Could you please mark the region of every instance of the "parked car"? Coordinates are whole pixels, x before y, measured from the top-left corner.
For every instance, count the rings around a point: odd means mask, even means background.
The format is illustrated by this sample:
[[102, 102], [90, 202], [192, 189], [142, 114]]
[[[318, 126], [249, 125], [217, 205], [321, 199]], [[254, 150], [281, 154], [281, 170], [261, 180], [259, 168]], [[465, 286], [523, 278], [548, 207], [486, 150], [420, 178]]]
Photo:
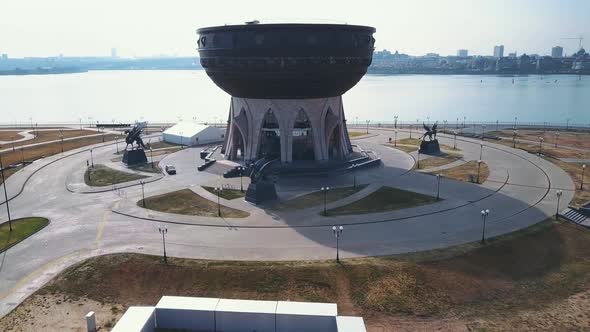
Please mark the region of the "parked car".
[[176, 174], [176, 170], [174, 166], [170, 165], [166, 165], [165, 168], [166, 173], [170, 175], [172, 175]]

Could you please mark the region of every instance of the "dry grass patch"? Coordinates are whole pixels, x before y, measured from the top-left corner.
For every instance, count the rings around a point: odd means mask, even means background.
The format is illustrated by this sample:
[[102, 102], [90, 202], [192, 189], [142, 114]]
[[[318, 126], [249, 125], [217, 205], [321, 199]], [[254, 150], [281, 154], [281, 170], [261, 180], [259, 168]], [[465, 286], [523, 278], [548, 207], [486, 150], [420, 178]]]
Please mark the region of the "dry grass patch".
[[[442, 152], [441, 154], [433, 156], [429, 156], [428, 158], [420, 160], [420, 169], [427, 169], [434, 168], [446, 165], [452, 163], [456, 161], [461, 160], [462, 154], [455, 153], [449, 152]], [[417, 167], [417, 164], [414, 166]]]
[[570, 204], [574, 206], [579, 207], [589, 202], [590, 200], [590, 167], [587, 167], [584, 176], [584, 187], [582, 191], [580, 187], [582, 178], [582, 164], [578, 163], [567, 163], [557, 159], [545, 158], [564, 170], [565, 172], [569, 174], [575, 186], [575, 194], [574, 198]]
[[326, 211], [328, 216], [348, 215], [385, 212], [428, 204], [437, 201], [435, 197], [430, 196], [408, 191], [386, 186], [385, 185], [372, 193], [352, 203]]
[[[452, 324], [453, 329], [496, 331], [553, 330], [585, 330], [590, 322], [590, 312], [586, 309], [590, 303], [590, 231], [570, 223], [546, 221], [519, 232], [489, 240], [486, 246], [475, 243], [439, 250], [389, 257], [344, 260], [342, 266], [331, 262], [252, 262], [206, 261], [171, 258], [168, 265], [162, 264], [160, 257], [132, 254], [120, 254], [95, 257], [71, 267], [57, 276], [32, 297], [36, 299], [60, 299], [54, 303], [45, 301], [38, 303], [29, 300], [0, 321], [0, 329], [26, 330], [42, 319], [41, 315], [26, 315], [27, 311], [37, 313], [40, 307], [73, 311], [82, 299], [96, 303], [103, 303], [108, 308], [117, 307], [116, 313], [124, 312], [129, 305], [154, 305], [162, 295], [197, 296], [251, 299], [332, 302], [338, 303], [340, 315], [364, 315], [369, 332], [394, 331], [398, 322], [413, 331], [427, 323], [431, 326]], [[73, 324], [84, 324], [76, 315], [66, 320]]]
[[[12, 141], [16, 140], [21, 139], [24, 137], [19, 134], [19, 133], [23, 131], [21, 130], [17, 131], [0, 131], [0, 141]], [[12, 146], [12, 144], [9, 145]]]
[[[434, 172], [437, 174], [440, 174], [444, 177], [465, 182], [476, 183], [478, 182], [478, 165], [477, 161], [470, 161], [466, 163], [455, 167], [442, 170]], [[485, 182], [489, 176], [489, 169], [488, 165], [484, 162], [482, 162], [480, 167], [479, 176], [479, 183]]]
[[[321, 205], [324, 203], [324, 192], [320, 191], [316, 191], [314, 192], [297, 197], [290, 200], [277, 203], [269, 207], [270, 210], [277, 211], [290, 211], [303, 209]], [[343, 199], [364, 189], [368, 185], [358, 185], [355, 187], [339, 187], [331, 188], [325, 195], [326, 203], [331, 203]]]
[[[195, 193], [188, 189], [181, 190], [156, 196], [149, 197], [145, 199], [145, 204], [147, 209], [163, 212], [186, 215], [213, 217], [219, 217], [218, 212], [218, 204], [203, 197]], [[221, 217], [228, 218], [244, 218], [250, 216], [247, 212], [221, 205]], [[141, 199], [137, 206], [143, 206]]]
[[146, 176], [141, 175], [133, 173], [125, 172], [113, 169], [103, 165], [96, 165], [93, 167], [88, 167], [84, 175], [85, 183], [89, 186], [103, 187], [126, 182], [147, 178]]
[[10, 226], [8, 222], [0, 224], [0, 253], [16, 243], [23, 240], [37, 232], [49, 224], [49, 220], [45, 218], [35, 217], [31, 217], [12, 220], [12, 231], [10, 231]]

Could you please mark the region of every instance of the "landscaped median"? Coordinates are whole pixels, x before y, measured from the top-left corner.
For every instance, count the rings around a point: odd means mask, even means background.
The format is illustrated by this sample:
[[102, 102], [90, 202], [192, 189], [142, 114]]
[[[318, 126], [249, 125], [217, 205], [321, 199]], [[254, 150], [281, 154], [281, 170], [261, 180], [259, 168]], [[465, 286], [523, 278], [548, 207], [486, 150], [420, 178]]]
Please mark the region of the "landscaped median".
[[102, 187], [111, 185], [121, 183], [147, 178], [147, 176], [116, 170], [103, 165], [96, 165], [93, 167], [89, 167], [86, 171], [84, 176], [85, 182], [88, 186]]
[[433, 172], [430, 174], [439, 174], [444, 177], [465, 182], [476, 183], [484, 183], [488, 178], [490, 173], [488, 165], [482, 161], [479, 166], [477, 161], [470, 161], [466, 163], [455, 167]]
[[372, 213], [376, 213], [392, 211], [407, 208], [433, 203], [437, 201], [435, 197], [395, 188], [386, 186], [382, 186], [377, 190], [361, 199], [346, 205], [331, 209], [326, 212], [326, 216], [352, 215]]
[[145, 201], [141, 200], [137, 202], [137, 206], [144, 207], [145, 202], [145, 208], [161, 212], [176, 214], [198, 216], [213, 217], [236, 218], [244, 218], [250, 216], [247, 212], [225, 206], [209, 200], [195, 193], [189, 189], [181, 190], [151, 197], [146, 198]]
[[7, 222], [0, 224], [0, 252], [4, 251], [39, 231], [49, 224], [49, 220], [41, 217], [29, 217], [12, 220], [12, 232], [10, 229], [10, 224]]
[[326, 203], [330, 203], [339, 200], [343, 199], [364, 189], [368, 185], [356, 185], [358, 186], [344, 187], [339, 187], [331, 188], [325, 193], [320, 190], [296, 197], [290, 200], [279, 202], [271, 206], [269, 209], [275, 211], [291, 211], [304, 209], [320, 205], [324, 203], [324, 198]]

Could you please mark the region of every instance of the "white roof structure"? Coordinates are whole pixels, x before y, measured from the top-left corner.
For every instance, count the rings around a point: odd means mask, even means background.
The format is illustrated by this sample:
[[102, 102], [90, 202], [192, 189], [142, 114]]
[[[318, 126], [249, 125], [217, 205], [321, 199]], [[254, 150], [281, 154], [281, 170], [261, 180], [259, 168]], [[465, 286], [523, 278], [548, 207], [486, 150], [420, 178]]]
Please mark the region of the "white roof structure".
[[170, 309], [210, 311], [215, 311], [218, 303], [221, 299], [217, 298], [188, 297], [170, 296], [163, 296], [157, 304], [155, 308], [162, 309]]
[[337, 322], [337, 328], [338, 332], [366, 332], [366, 328], [362, 317], [340, 316], [336, 318]]
[[260, 313], [275, 314], [278, 302], [276, 301], [268, 301], [246, 300], [221, 299], [218, 304], [216, 310], [217, 312], [222, 311], [226, 312], [249, 313]]
[[197, 123], [193, 122], [180, 122], [165, 130], [163, 134], [167, 134], [181, 136], [179, 135], [190, 137], [195, 135], [201, 132], [210, 126]]
[[162, 132], [164, 141], [175, 144], [184, 145], [201, 145], [222, 142], [224, 138], [225, 130], [226, 129], [213, 126], [205, 125], [192, 122], [180, 122]]
[[154, 315], [155, 307], [135, 307], [133, 306], [128, 308], [128, 309], [113, 329], [112, 332], [134, 332], [153, 331], [154, 323]]
[[337, 316], [337, 304], [331, 303], [317, 303], [301, 302], [279, 301], [276, 310], [276, 314], [300, 315], [313, 316]]

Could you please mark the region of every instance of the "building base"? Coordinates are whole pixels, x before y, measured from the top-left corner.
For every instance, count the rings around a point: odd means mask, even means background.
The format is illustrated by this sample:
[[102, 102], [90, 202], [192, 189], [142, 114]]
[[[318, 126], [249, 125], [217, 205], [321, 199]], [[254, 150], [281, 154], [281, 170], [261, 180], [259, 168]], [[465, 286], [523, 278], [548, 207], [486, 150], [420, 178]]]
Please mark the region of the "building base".
[[263, 180], [256, 183], [251, 183], [248, 187], [245, 198], [246, 201], [254, 204], [258, 205], [265, 202], [274, 200], [278, 198], [276, 191], [274, 183], [267, 181]]
[[345, 160], [352, 152], [352, 148], [348, 134], [341, 96], [336, 97], [305, 99], [256, 99], [232, 97], [225, 139], [221, 152], [225, 155], [226, 159], [248, 163], [264, 158], [269, 160], [276, 159], [283, 163], [290, 163], [297, 160], [324, 162], [330, 160]]

